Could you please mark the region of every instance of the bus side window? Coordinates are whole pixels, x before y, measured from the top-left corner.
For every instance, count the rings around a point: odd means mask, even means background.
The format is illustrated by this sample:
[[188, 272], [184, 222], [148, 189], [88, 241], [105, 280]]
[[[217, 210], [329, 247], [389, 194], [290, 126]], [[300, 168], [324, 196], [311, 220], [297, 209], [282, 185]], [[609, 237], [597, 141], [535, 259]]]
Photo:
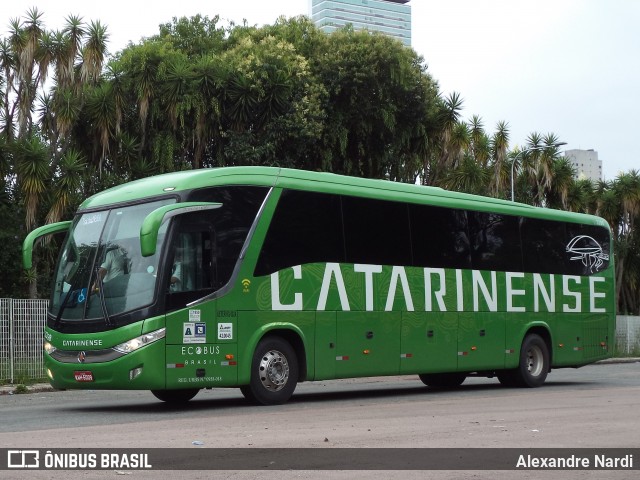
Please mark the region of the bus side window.
[[202, 270], [202, 266], [198, 264], [198, 259], [202, 253], [198, 251], [199, 235], [191, 232], [189, 233], [181, 233], [178, 237], [175, 246], [170, 277], [170, 292], [180, 292], [194, 290], [197, 284], [196, 277], [197, 273]]
[[470, 269], [471, 265], [470, 249], [467, 225], [467, 211], [424, 205], [413, 205], [409, 205], [411, 220], [411, 226], [414, 261], [413, 265], [420, 267]]
[[518, 272], [522, 271], [522, 251], [521, 247], [518, 217], [493, 213], [489, 213], [474, 211], [467, 211], [472, 262], [473, 269]]
[[528, 272], [563, 274], [569, 273], [566, 268], [566, 250], [567, 236], [565, 223], [531, 218], [520, 218], [521, 235], [523, 246], [523, 271]]
[[405, 203], [347, 196], [342, 196], [342, 205], [347, 263], [362, 264], [404, 266], [412, 264], [412, 258], [408, 207]]
[[270, 225], [254, 272], [255, 276], [267, 275], [291, 266], [313, 263], [332, 262], [345, 262], [344, 245], [341, 212], [340, 197], [321, 193], [285, 190], [280, 198]]

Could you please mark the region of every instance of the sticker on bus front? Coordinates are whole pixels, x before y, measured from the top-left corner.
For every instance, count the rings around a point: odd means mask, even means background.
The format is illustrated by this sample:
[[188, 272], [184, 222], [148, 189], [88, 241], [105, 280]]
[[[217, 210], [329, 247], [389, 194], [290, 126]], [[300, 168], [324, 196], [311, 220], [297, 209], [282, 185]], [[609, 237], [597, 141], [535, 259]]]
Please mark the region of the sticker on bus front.
[[218, 323], [218, 340], [229, 340], [233, 339], [233, 324], [231, 323]]
[[183, 324], [183, 343], [187, 344], [200, 343], [206, 343], [206, 324], [202, 322], [198, 323], [189, 322]]

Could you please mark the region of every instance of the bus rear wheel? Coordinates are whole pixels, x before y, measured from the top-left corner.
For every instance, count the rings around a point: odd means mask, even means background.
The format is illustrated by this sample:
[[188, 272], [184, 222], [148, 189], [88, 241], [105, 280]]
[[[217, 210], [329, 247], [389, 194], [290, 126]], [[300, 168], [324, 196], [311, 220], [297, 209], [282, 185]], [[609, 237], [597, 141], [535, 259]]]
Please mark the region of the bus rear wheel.
[[466, 380], [466, 374], [462, 373], [437, 373], [435, 374], [420, 374], [419, 377], [422, 382], [429, 387], [444, 388], [451, 388], [460, 386]]
[[541, 386], [545, 381], [549, 371], [550, 363], [549, 349], [543, 338], [536, 334], [531, 334], [526, 336], [523, 342], [520, 353], [519, 365], [516, 369], [501, 371], [497, 373], [498, 378], [502, 385], [509, 387], [515, 386], [533, 388]]
[[162, 401], [172, 404], [176, 404], [185, 403], [191, 400], [199, 391], [199, 389], [180, 389], [178, 390], [151, 390], [152, 394], [157, 398]]
[[251, 368], [251, 375], [250, 384], [240, 388], [244, 396], [252, 402], [263, 405], [275, 405], [287, 402], [296, 388], [298, 376], [298, 362], [295, 352], [289, 343], [279, 337], [270, 336], [265, 338], [260, 341], [254, 353]]

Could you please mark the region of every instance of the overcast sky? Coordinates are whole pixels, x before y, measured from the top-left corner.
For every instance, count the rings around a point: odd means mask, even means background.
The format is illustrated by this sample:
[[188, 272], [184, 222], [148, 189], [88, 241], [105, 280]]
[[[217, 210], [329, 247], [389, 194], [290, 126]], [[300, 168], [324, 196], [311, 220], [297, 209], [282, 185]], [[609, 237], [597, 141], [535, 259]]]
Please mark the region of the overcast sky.
[[[640, 136], [640, 0], [412, 0], [413, 48], [423, 56], [444, 95], [457, 91], [464, 99], [463, 117], [467, 119], [476, 114], [482, 117], [487, 131], [492, 134], [498, 121], [507, 121], [510, 126], [511, 147], [523, 144], [530, 132], [554, 133], [567, 144], [564, 149], [595, 149], [602, 161], [605, 179], [612, 179], [620, 172], [640, 167], [640, 148], [637, 141]], [[217, 14], [223, 19], [260, 25], [273, 22], [279, 15], [292, 16], [309, 13], [309, 0], [159, 0], [155, 1], [115, 0], [100, 2], [81, 0], [1, 0], [0, 17], [2, 36], [6, 36], [10, 19], [24, 15], [29, 8], [35, 6], [44, 13], [45, 25], [49, 28], [60, 28], [68, 14], [81, 15], [85, 21], [98, 20], [109, 27], [111, 52], [120, 51], [129, 41], [138, 42], [141, 38], [157, 33], [159, 24], [169, 21], [175, 16], [191, 16], [198, 13], [212, 17]]]

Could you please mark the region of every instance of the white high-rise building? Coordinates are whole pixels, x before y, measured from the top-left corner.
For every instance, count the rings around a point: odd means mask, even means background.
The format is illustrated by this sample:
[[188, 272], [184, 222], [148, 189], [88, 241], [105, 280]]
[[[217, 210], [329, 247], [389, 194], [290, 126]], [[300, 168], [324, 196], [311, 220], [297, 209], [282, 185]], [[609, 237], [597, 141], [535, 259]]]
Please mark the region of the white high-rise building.
[[565, 158], [573, 165], [576, 170], [576, 179], [588, 179], [594, 181], [598, 181], [602, 180], [602, 161], [598, 159], [598, 152], [592, 149], [585, 150], [577, 149], [567, 150], [564, 153]]
[[313, 23], [328, 34], [351, 23], [355, 29], [367, 29], [371, 31], [378, 31], [398, 39], [408, 46], [411, 46], [411, 8], [408, 4], [410, 0], [310, 0], [311, 16]]

